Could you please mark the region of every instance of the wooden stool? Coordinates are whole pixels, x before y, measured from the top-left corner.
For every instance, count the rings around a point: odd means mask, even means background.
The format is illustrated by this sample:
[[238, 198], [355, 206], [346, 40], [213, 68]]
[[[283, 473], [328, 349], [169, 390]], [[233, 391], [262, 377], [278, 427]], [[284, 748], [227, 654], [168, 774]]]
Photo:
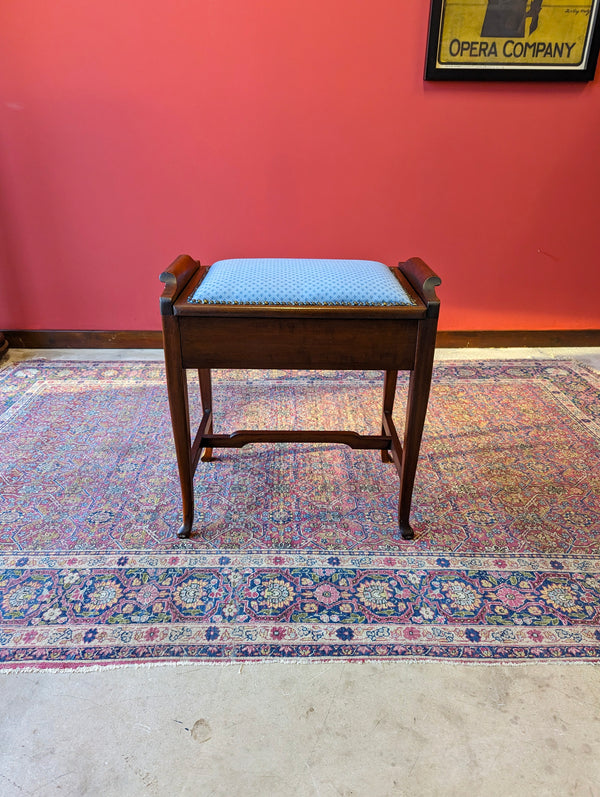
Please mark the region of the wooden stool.
[[[182, 538], [190, 537], [194, 516], [193, 477], [200, 459], [210, 459], [214, 447], [240, 447], [250, 443], [298, 442], [346, 444], [354, 449], [380, 449], [383, 462], [394, 462], [400, 477], [398, 521], [403, 539], [415, 537], [409, 522], [412, 494], [431, 381], [439, 305], [435, 289], [442, 281], [421, 259], [413, 258], [392, 269], [374, 261], [273, 259], [244, 259], [221, 261], [207, 268], [187, 255], [181, 255], [159, 278], [165, 285], [160, 301], [163, 329], [167, 386], [182, 495], [183, 523], [177, 535]], [[377, 370], [385, 371], [381, 435], [363, 435], [350, 431], [237, 431], [227, 434], [213, 434], [210, 368], [275, 369]], [[403, 444], [401, 444], [392, 416], [398, 370], [410, 371]], [[198, 369], [203, 416], [193, 442], [191, 436], [186, 369]]]

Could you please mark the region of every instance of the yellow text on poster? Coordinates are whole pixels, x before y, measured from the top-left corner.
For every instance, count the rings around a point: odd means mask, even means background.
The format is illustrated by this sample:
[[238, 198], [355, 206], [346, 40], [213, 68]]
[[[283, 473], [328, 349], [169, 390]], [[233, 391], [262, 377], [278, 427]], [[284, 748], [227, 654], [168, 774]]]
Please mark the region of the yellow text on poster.
[[443, 4], [438, 57], [438, 65], [479, 65], [508, 67], [527, 66], [542, 67], [562, 66], [579, 67], [584, 61], [591, 27], [596, 11], [597, 0], [582, 0], [577, 5], [571, 0], [459, 0], [444, 0]]

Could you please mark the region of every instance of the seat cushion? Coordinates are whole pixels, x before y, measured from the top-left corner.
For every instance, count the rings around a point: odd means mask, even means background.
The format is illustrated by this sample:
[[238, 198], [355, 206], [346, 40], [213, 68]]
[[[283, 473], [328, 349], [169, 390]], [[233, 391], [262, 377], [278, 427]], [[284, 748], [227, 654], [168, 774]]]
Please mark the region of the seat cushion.
[[217, 261], [209, 269], [204, 279], [190, 297], [188, 302], [204, 304], [314, 306], [385, 306], [414, 305], [414, 302], [387, 266], [380, 262], [360, 260], [271, 258], [241, 258]]

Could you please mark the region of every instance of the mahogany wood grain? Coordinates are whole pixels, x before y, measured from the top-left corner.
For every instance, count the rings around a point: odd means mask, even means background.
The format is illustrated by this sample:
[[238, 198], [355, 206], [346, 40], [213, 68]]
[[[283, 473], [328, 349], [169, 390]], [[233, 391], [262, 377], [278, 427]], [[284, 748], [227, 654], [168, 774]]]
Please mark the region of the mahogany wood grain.
[[238, 368], [319, 369], [331, 368], [334, 362], [337, 369], [408, 369], [413, 367], [417, 329], [415, 321], [353, 318], [336, 319], [284, 317], [264, 318], [233, 316], [229, 317], [189, 316], [177, 316], [181, 337], [181, 351], [184, 367], [195, 368], [199, 362], [206, 368]]

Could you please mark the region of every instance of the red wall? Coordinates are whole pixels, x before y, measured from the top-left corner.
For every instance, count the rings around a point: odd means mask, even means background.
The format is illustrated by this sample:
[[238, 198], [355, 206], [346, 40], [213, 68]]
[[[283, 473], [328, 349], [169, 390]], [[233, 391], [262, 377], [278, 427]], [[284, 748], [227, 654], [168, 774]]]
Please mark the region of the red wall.
[[441, 329], [521, 329], [600, 328], [600, 223], [596, 193], [600, 178], [600, 85], [428, 84], [422, 80], [429, 3], [386, 0], [22, 0], [0, 4], [0, 151], [0, 329], [158, 329], [159, 272], [181, 251], [205, 261], [236, 256], [309, 256], [370, 258], [392, 263], [412, 255], [420, 255], [443, 276]]

